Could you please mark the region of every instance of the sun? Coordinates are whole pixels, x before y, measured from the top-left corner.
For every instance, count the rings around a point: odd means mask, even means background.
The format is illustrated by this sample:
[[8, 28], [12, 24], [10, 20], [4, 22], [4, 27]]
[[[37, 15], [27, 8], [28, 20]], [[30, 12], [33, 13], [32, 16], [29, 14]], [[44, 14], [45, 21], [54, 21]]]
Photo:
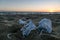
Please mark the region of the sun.
[[49, 9], [49, 12], [55, 12], [54, 9]]

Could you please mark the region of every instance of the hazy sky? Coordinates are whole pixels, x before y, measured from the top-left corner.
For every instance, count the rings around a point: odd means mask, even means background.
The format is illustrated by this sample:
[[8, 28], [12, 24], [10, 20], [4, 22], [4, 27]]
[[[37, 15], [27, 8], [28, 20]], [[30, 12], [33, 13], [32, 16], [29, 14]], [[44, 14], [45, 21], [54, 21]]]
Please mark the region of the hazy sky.
[[60, 11], [60, 0], [0, 0], [0, 10], [9, 11]]

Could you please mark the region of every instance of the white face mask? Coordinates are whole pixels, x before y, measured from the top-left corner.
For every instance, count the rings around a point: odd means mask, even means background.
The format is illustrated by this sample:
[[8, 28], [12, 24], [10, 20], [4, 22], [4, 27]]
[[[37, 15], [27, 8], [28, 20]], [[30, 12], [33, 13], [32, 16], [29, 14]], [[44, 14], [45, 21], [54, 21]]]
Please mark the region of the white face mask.
[[50, 33], [52, 32], [52, 21], [49, 19], [46, 18], [42, 19], [39, 23], [39, 27], [38, 25], [39, 29], [41, 27], [45, 29], [46, 29], [47, 32]]

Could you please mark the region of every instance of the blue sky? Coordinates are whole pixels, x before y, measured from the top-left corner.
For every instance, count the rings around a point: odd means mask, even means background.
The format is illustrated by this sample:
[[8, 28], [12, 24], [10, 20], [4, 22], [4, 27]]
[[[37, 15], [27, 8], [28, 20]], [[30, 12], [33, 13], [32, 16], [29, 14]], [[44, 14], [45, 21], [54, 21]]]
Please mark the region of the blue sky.
[[40, 11], [43, 10], [41, 11], [45, 10], [43, 11], [50, 10], [60, 10], [60, 0], [0, 0], [0, 10], [9, 11]]

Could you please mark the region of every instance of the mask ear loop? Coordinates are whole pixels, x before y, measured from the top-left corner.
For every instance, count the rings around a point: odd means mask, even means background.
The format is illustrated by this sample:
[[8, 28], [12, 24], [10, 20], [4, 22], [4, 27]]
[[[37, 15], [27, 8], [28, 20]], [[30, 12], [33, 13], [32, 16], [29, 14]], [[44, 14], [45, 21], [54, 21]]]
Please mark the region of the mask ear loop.
[[7, 36], [9, 39], [13, 39], [10, 37], [12, 33], [8, 33], [10, 34], [7, 34]]

